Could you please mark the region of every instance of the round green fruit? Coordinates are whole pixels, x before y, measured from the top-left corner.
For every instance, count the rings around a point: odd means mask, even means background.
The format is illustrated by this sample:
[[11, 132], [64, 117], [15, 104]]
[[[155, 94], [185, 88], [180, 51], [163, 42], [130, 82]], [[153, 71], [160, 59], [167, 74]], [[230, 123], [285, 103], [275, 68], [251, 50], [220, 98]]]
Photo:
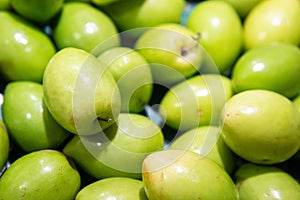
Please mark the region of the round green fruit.
[[221, 124], [223, 127], [222, 136], [226, 144], [239, 156], [251, 162], [261, 164], [273, 164], [285, 161], [294, 155], [298, 151], [300, 144], [300, 117], [299, 113], [295, 108], [293, 102], [284, 96], [272, 91], [266, 90], [249, 90], [237, 94], [230, 98], [225, 105], [224, 110], [224, 116], [221, 120]]
[[24, 151], [29, 152], [43, 149], [56, 148], [69, 136], [69, 133], [57, 123], [49, 112], [43, 100], [43, 86], [39, 83], [27, 81], [17, 81], [15, 82], [11, 82], [6, 86], [4, 94], [4, 101], [2, 107], [2, 115], [9, 134], [12, 138]]
[[37, 200], [42, 199], [46, 200], [61, 199], [74, 199], [76, 194], [80, 187], [81, 182], [79, 173], [69, 161], [65, 155], [58, 151], [52, 150], [40, 150], [25, 155], [19, 158], [11, 164], [11, 166], [5, 171], [0, 180], [0, 199], [9, 199], [20, 200], [24, 199]]
[[9, 10], [7, 11], [11, 10], [10, 0], [0, 0], [0, 10]]
[[25, 18], [34, 22], [42, 23], [46, 23], [47, 22], [55, 16], [56, 16], [63, 6], [64, 0], [42, 0], [44, 1], [37, 0], [26, 0], [28, 1], [20, 0], [11, 0], [10, 2], [12, 7], [17, 13]]
[[234, 200], [238, 200], [238, 194], [233, 181], [229, 175], [217, 164], [211, 160], [191, 151], [179, 150], [165, 150], [163, 151], [155, 152], [146, 157], [143, 163], [143, 174], [142, 178], [147, 196], [149, 200], [153, 200], [162, 199], [166, 200], [185, 199], [193, 199], [210, 200], [215, 199]]
[[[128, 1], [119, 0], [119, 1], [112, 2], [107, 5], [99, 5], [101, 10], [104, 10], [114, 21], [118, 27], [121, 31], [132, 30], [132, 29], [150, 27], [156, 26], [160, 24], [167, 23], [179, 23], [180, 21], [182, 10], [184, 6], [184, 0], [166, 0], [162, 1], [158, 0], [142, 0], [144, 1], [136, 0], [130, 0], [130, 4]], [[92, 0], [97, 4], [98, 0]]]
[[151, 68], [148, 63], [143, 56], [133, 49], [125, 47], [115, 47], [104, 52], [97, 57], [108, 69], [114, 77], [119, 87], [121, 95], [121, 112], [130, 112], [137, 113], [141, 112], [144, 108], [149, 102], [152, 95], [153, 84]]
[[109, 178], [105, 178], [92, 183], [86, 186], [80, 190], [76, 196], [75, 200], [106, 200], [110, 199], [139, 200], [148, 200], [144, 191], [143, 182], [140, 180], [130, 178], [122, 177], [111, 177]]
[[112, 125], [120, 112], [120, 106], [121, 102], [119, 89], [113, 76], [97, 58], [90, 53], [78, 48], [68, 47], [57, 52], [50, 61], [47, 66], [44, 74], [43, 85], [44, 100], [49, 110], [53, 117], [62, 127], [75, 134], [88, 135], [96, 133]]
[[172, 85], [193, 75], [201, 68], [203, 57], [203, 50], [201, 46], [199, 46], [199, 36], [194, 32], [179, 24], [173, 23], [167, 23], [151, 28], [145, 30], [135, 43], [135, 48], [148, 62], [150, 64], [153, 75], [154, 82], [163, 85]]
[[173, 86], [164, 95], [160, 103], [159, 112], [168, 126], [181, 131], [185, 131], [202, 125], [217, 125], [220, 117], [221, 111], [225, 103], [232, 95], [232, 88], [230, 79], [224, 76], [216, 74], [205, 74], [192, 77]]
[[280, 43], [272, 43], [253, 48], [245, 52], [238, 60], [234, 66], [232, 74], [232, 78], [233, 88], [235, 92], [240, 92], [245, 90], [254, 89], [266, 89], [274, 91], [291, 98], [296, 96], [300, 90], [300, 64], [300, 52], [299, 48], [295, 46], [290, 44]]
[[236, 10], [240, 16], [241, 18], [245, 18], [250, 11], [262, 0], [231, 0], [222, 0], [232, 5]]
[[0, 32], [0, 47], [1, 45], [0, 54], [0, 72], [6, 79], [10, 81], [23, 80], [42, 82], [43, 74], [48, 62], [56, 52], [55, 46], [47, 35], [17, 15], [11, 12], [5, 11], [0, 11], [0, 25], [1, 23]]
[[[233, 64], [238, 57], [242, 50], [243, 44], [243, 29], [241, 20], [238, 14], [234, 8], [228, 3], [221, 1], [203, 1], [196, 5], [189, 16], [187, 23], [187, 27], [193, 31], [200, 33], [200, 43], [209, 54], [219, 70], [222, 73], [226, 71], [231, 68]], [[205, 69], [209, 71], [211, 69]]]
[[2, 120], [0, 120], [0, 172], [7, 161], [9, 154], [9, 136], [7, 132], [6, 126]]
[[[62, 49], [66, 47], [73, 47], [85, 50], [85, 51], [90, 52], [97, 56], [103, 51], [111, 47], [119, 46], [120, 40], [117, 29], [114, 23], [105, 13], [89, 4], [82, 2], [67, 2], [63, 4], [62, 12], [59, 17], [56, 26], [54, 27], [53, 34], [54, 41], [58, 48], [58, 49]], [[109, 42], [104, 42], [109, 39]]]
[[155, 151], [161, 150], [164, 146], [164, 138], [160, 127], [148, 118], [141, 114], [125, 113], [120, 113], [119, 117], [115, 124], [111, 126], [102, 132], [91, 136], [85, 137], [81, 136], [81, 137], [76, 136], [64, 147], [63, 152], [74, 160], [82, 169], [93, 177], [98, 178], [116, 177], [117, 176], [134, 178], [139, 179], [141, 178], [141, 174], [142, 162], [146, 156]]
[[273, 0], [271, 1], [262, 1], [255, 6], [249, 13], [244, 22], [244, 40], [245, 48], [248, 49], [269, 43], [274, 42], [282, 42], [292, 44], [299, 47], [300, 41], [300, 28], [299, 24], [300, 14], [300, 4], [299, 0], [291, 0], [287, 1], [277, 0]]
[[291, 175], [277, 167], [271, 166], [256, 165], [252, 163], [245, 163], [237, 170], [234, 176], [237, 188], [239, 192], [239, 200], [263, 200], [286, 199], [300, 199], [300, 185]]
[[221, 166], [227, 173], [231, 174], [235, 168], [235, 157], [233, 153], [230, 149], [224, 142], [222, 137], [220, 137], [220, 129], [216, 126], [199, 126], [201, 127], [194, 128], [183, 133], [170, 144], [169, 149], [176, 149], [189, 150], [199, 154], [208, 158], [212, 160]]

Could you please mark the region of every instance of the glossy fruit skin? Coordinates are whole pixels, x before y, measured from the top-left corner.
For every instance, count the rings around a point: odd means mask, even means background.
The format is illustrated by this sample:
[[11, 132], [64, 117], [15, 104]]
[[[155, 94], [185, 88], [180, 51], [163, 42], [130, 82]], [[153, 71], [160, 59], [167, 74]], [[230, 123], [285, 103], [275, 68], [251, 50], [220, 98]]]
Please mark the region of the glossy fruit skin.
[[299, 48], [295, 46], [290, 44], [280, 43], [270, 43], [272, 44], [263, 45], [259, 47], [253, 48], [245, 52], [238, 60], [235, 65], [233, 69], [232, 76], [232, 81], [235, 92], [239, 92], [251, 89], [266, 89], [274, 91], [291, 98], [296, 96], [300, 90], [300, 64], [300, 52]]
[[208, 53], [217, 66], [220, 72], [222, 73], [231, 68], [233, 64], [238, 57], [242, 50], [243, 46], [243, 29], [241, 20], [238, 14], [234, 8], [228, 3], [221, 1], [203, 1], [198, 4], [193, 10], [190, 15], [187, 21], [187, 27], [193, 31], [200, 32], [200, 43]]
[[244, 22], [244, 38], [245, 48], [248, 49], [269, 43], [274, 42], [282, 42], [292, 44], [299, 47], [300, 41], [300, 28], [299, 24], [300, 12], [300, 2], [297, 0], [282, 1], [280, 0], [273, 0], [271, 1], [262, 1], [253, 8], [246, 18]]
[[88, 185], [81, 189], [76, 196], [75, 200], [92, 200], [90, 199], [97, 200], [115, 199], [142, 200], [147, 200], [147, 198], [143, 188], [143, 182], [140, 180], [130, 178], [122, 177], [109, 177], [111, 178], [107, 178], [99, 180]]
[[[73, 47], [85, 50], [85, 51], [90, 52], [97, 56], [103, 51], [108, 48], [118, 46], [120, 45], [120, 40], [117, 29], [114, 23], [105, 13], [89, 4], [81, 2], [68, 2], [64, 4], [61, 14], [55, 27], [54, 26], [53, 35], [54, 41], [59, 50], [65, 47]], [[109, 39], [108, 43], [104, 42]]]
[[112, 75], [100, 62], [97, 58], [90, 53], [78, 48], [68, 47], [57, 52], [53, 57], [47, 66], [44, 74], [43, 85], [44, 100], [50, 112], [55, 120], [63, 127], [70, 132], [76, 134], [89, 135], [105, 129], [114, 123], [120, 111], [120, 93], [116, 83]]
[[7, 160], [9, 155], [9, 150], [10, 145], [9, 141], [10, 141], [5, 124], [4, 124], [3, 120], [0, 120], [0, 171], [1, 171]]
[[204, 74], [192, 77], [171, 87], [169, 91], [164, 95], [160, 103], [160, 107], [159, 112], [166, 121], [166, 125], [178, 130], [184, 131], [203, 125], [217, 125], [219, 121], [221, 111], [226, 101], [232, 96], [233, 92], [230, 79], [224, 76], [216, 74]]
[[1, 48], [0, 55], [0, 72], [8, 81], [25, 80], [34, 81], [38, 82], [42, 82], [43, 74], [47, 64], [53, 55], [55, 54], [56, 50], [54, 45], [48, 36], [38, 29], [12, 12], [4, 11], [0, 11], [0, 37], [1, 39], [0, 44]]
[[30, 153], [18, 158], [4, 173], [0, 180], [0, 199], [13, 199], [17, 200], [26, 199], [36, 200], [41, 199], [49, 200], [58, 199], [74, 199], [75, 196], [80, 187], [81, 182], [79, 173], [71, 164], [65, 155], [58, 151], [52, 150], [41, 150]]
[[223, 125], [222, 136], [226, 144], [239, 156], [251, 162], [259, 164], [274, 164], [282, 162], [288, 159], [296, 153], [299, 148], [300, 128], [300, 116], [293, 103], [293, 102], [284, 96], [272, 91], [266, 90], [249, 90], [237, 94], [228, 100], [223, 111], [225, 117], [221, 119]]
[[[184, 0], [164, 0], [163, 2], [159, 0], [147, 0], [143, 1], [137, 0], [131, 0], [129, 4], [127, 1], [117, 1], [109, 4], [105, 6], [100, 6], [100, 9], [104, 10], [115, 22], [118, 27], [120, 31], [124, 31], [133, 29], [138, 28], [152, 27], [160, 24], [167, 23], [179, 23], [180, 21], [182, 10], [184, 6]], [[173, 9], [169, 9], [171, 4]]]
[[153, 82], [151, 69], [148, 63], [141, 54], [131, 48], [123, 47], [116, 47], [108, 50], [101, 54], [97, 57], [108, 69], [114, 77], [119, 87], [121, 95], [121, 112], [130, 112], [137, 113], [141, 112], [144, 108], [144, 106], [148, 104], [151, 98], [152, 94], [153, 86], [152, 84]]
[[211, 199], [226, 199], [234, 200], [239, 198], [233, 182], [229, 175], [217, 164], [213, 161], [207, 158], [202, 157], [198, 154], [191, 151], [177, 150], [165, 150], [163, 151], [155, 152], [149, 155], [143, 162], [143, 175], [142, 179], [144, 183], [144, 187], [149, 200], [155, 200], [160, 199], [169, 200], [192, 199], [210, 200]]
[[244, 1], [236, 0], [222, 0], [226, 2], [227, 2], [233, 6], [236, 10], [237, 11], [241, 18], [245, 18], [250, 11], [262, 0], [242, 0]]
[[145, 157], [151, 153], [162, 149], [164, 145], [164, 138], [161, 129], [153, 121], [141, 114], [127, 113], [120, 113], [118, 120], [116, 123], [108, 128], [103, 132], [92, 136], [84, 137], [75, 137], [64, 147], [63, 152], [74, 160], [85, 172], [98, 179], [112, 177], [126, 177], [140, 179], [141, 177], [141, 172], [142, 162]]
[[300, 199], [300, 186], [298, 182], [289, 174], [279, 168], [272, 166], [256, 165], [252, 163], [246, 163], [241, 166], [236, 172], [234, 177], [239, 194], [240, 200], [269, 200], [278, 199], [282, 200], [287, 199]]
[[42, 1], [38, 0], [30, 0], [26, 1], [18, 0], [11, 0], [11, 3], [10, 3], [12, 7], [17, 13], [25, 18], [34, 22], [41, 23], [46, 23], [56, 15], [58, 14], [62, 7], [64, 2], [64, 0], [46, 0]]
[[201, 67], [203, 59], [203, 50], [199, 44], [197, 32], [194, 32], [179, 24], [173, 23], [164, 23], [166, 24], [161, 24], [155, 27], [146, 29], [143, 33], [137, 40], [135, 44], [135, 49], [149, 62], [153, 74], [153, 78], [155, 83], [167, 86], [173, 85], [197, 73]]
[[25, 152], [30, 152], [43, 149], [56, 148], [69, 136], [69, 133], [54, 120], [43, 100], [43, 86], [39, 83], [28, 81], [18, 81], [14, 82], [11, 82], [6, 86], [4, 94], [4, 101], [2, 107], [2, 112], [3, 118], [10, 136]]
[[[233, 153], [230, 149], [224, 142], [222, 137], [220, 137], [220, 131], [219, 127], [215, 126], [210, 126], [206, 125], [191, 129], [183, 133], [171, 143], [168, 149], [176, 149], [189, 150], [199, 154], [208, 158], [212, 160], [221, 166], [227, 173], [231, 174], [235, 168], [235, 161], [236, 163], [235, 157]], [[209, 143], [213, 145], [209, 145]]]

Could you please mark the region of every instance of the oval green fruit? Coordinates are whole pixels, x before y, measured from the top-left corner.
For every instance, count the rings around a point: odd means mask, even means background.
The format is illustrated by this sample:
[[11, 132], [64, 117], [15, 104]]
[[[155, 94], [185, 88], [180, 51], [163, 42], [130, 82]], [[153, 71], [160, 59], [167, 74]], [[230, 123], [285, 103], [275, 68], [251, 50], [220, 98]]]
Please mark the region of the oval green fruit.
[[196, 5], [189, 16], [187, 23], [187, 27], [193, 31], [200, 33], [200, 42], [211, 57], [211, 58], [215, 63], [221, 74], [231, 68], [235, 61], [238, 57], [242, 50], [243, 44], [243, 29], [241, 20], [237, 12], [229, 3], [222, 1], [203, 1]]
[[232, 74], [232, 78], [233, 88], [235, 92], [240, 92], [245, 90], [254, 89], [266, 89], [274, 91], [284, 95], [291, 98], [298, 94], [300, 90], [300, 64], [300, 52], [299, 48], [295, 46], [290, 44], [280, 43], [273, 43], [250, 49], [243, 54], [242, 54], [234, 66]]
[[[89, 4], [82, 2], [67, 2], [63, 4], [62, 12], [58, 19], [58, 21], [53, 31], [53, 35], [54, 41], [58, 49], [62, 49], [66, 47], [73, 47], [85, 50], [85, 51], [90, 52], [96, 56], [106, 49], [112, 47], [119, 46], [120, 40], [117, 29], [114, 23], [105, 13]], [[104, 41], [109, 40], [106, 42]]]
[[8, 135], [6, 127], [3, 121], [1, 119], [0, 122], [0, 172], [7, 161], [9, 154], [9, 150], [10, 145], [9, 140], [9, 135]]
[[0, 32], [0, 44], [1, 48], [0, 53], [0, 72], [6, 79], [14, 81], [17, 80], [27, 80], [31, 81], [42, 82], [43, 76], [44, 71], [49, 61], [55, 53], [56, 49], [49, 37], [36, 27], [21, 18], [12, 12], [0, 11], [0, 25], [1, 23]]
[[230, 79], [224, 76], [216, 74], [205, 74], [201, 75], [197, 75], [175, 85], [164, 95], [160, 103], [159, 111], [168, 126], [172, 127], [172, 128], [184, 131], [202, 125], [217, 125], [219, 121], [221, 111], [225, 103], [232, 95], [232, 88]]
[[57, 148], [69, 135], [69, 133], [57, 123], [49, 112], [43, 100], [43, 86], [39, 83], [28, 81], [17, 81], [11, 82], [6, 86], [4, 93], [4, 101], [2, 107], [2, 115], [8, 131], [13, 140], [25, 151], [28, 152], [44, 149], [53, 148]]
[[232, 97], [226, 102], [224, 110], [224, 118], [221, 118], [221, 124], [223, 127], [222, 136], [226, 144], [239, 156], [251, 162], [261, 164], [273, 164], [282, 162], [290, 158], [298, 151], [300, 144], [300, 116], [292, 101], [280, 94], [269, 90], [249, 90], [237, 94]]
[[188, 131], [184, 132], [170, 144], [169, 149], [176, 149], [189, 150], [199, 154], [208, 158], [212, 160], [221, 166], [227, 173], [231, 174], [235, 168], [235, 156], [228, 146], [224, 142], [222, 137], [220, 137], [220, 128], [216, 126], [210, 126], [202, 126], [188, 130]]
[[244, 22], [244, 45], [246, 49], [248, 49], [273, 42], [279, 42], [288, 43], [299, 47], [300, 41], [300, 28], [299, 24], [300, 12], [300, 4], [299, 0], [291, 0], [287, 1], [277, 0], [273, 0], [271, 1], [262, 1], [255, 6], [249, 13]]
[[150, 64], [153, 75], [154, 82], [158, 84], [170, 86], [195, 74], [201, 68], [203, 59], [203, 50], [199, 43], [199, 36], [194, 32], [182, 25], [174, 23], [165, 23], [158, 26], [146, 29], [136, 41], [135, 46], [136, 51], [140, 53], [148, 62]]
[[180, 150], [165, 150], [163, 151], [155, 152], [146, 157], [143, 163], [143, 174], [142, 178], [147, 196], [149, 200], [155, 200], [160, 199], [169, 200], [192, 199], [210, 200], [215, 199], [234, 200], [238, 200], [238, 194], [233, 181], [229, 175], [217, 164], [213, 161], [207, 158], [202, 157], [198, 154], [190, 151]]
[[[100, 0], [92, 0], [92, 2], [99, 6], [100, 9], [103, 10], [113, 19], [120, 30], [123, 31], [141, 28], [157, 26], [157, 25], [165, 23], [179, 23], [182, 11], [184, 7], [184, 0], [166, 0], [162, 1], [158, 0], [146, 0], [142, 1], [138, 0], [131, 0], [129, 4], [127, 1], [119, 0], [112, 2], [106, 5], [100, 5]], [[172, 6], [172, 9], [169, 7]]]
[[76, 196], [75, 200], [92, 200], [90, 199], [97, 200], [117, 199], [132, 200], [147, 200], [143, 185], [143, 182], [140, 180], [130, 178], [122, 177], [112, 177], [108, 178], [105, 178], [92, 183], [86, 186], [80, 190]]
[[10, 3], [14, 11], [25, 18], [34, 22], [42, 23], [46, 23], [47, 22], [51, 19], [58, 14], [62, 7], [64, 2], [64, 0], [42, 0], [44, 1], [36, 0], [30, 0], [26, 1], [20, 0], [11, 0]]
[[11, 164], [11, 166], [5, 171], [0, 180], [0, 199], [8, 199], [21, 200], [23, 199], [38, 200], [42, 199], [47, 200], [59, 199], [63, 200], [68, 199], [74, 199], [76, 194], [80, 187], [81, 182], [79, 173], [69, 161], [65, 155], [58, 151], [52, 150], [40, 150], [25, 155], [19, 158]]
[[142, 162], [146, 156], [155, 151], [161, 150], [164, 146], [164, 138], [161, 129], [155, 123], [145, 116], [140, 114], [126, 113], [120, 113], [120, 114], [116, 123], [98, 134], [86, 137], [75, 137], [64, 147], [63, 152], [74, 160], [82, 169], [95, 178], [120, 177], [141, 178], [141, 174]]
[[236, 186], [239, 192], [239, 200], [271, 200], [278, 199], [282, 200], [287, 199], [293, 200], [300, 199], [300, 185], [291, 175], [277, 167], [273, 166], [256, 165], [252, 163], [245, 163], [238, 169], [234, 175]]
[[104, 52], [97, 57], [108, 69], [114, 77], [119, 87], [121, 95], [121, 112], [128, 112], [137, 113], [141, 112], [144, 108], [149, 102], [152, 95], [153, 84], [152, 75], [151, 69], [148, 63], [143, 56], [133, 49], [125, 47], [116, 47], [108, 50]]
[[63, 127], [69, 131], [76, 134], [88, 135], [96, 133], [112, 125], [120, 112], [120, 104], [121, 102], [119, 89], [112, 75], [98, 59], [90, 53], [78, 48], [68, 47], [57, 52], [50, 61], [47, 66], [44, 74], [43, 85], [44, 100], [50, 112], [55, 120]]

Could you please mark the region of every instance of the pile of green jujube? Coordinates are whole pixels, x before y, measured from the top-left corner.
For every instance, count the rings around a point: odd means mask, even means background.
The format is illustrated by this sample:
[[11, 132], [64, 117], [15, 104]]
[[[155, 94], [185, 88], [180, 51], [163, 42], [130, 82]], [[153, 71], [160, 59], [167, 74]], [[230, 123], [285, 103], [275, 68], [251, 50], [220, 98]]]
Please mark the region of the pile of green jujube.
[[113, 200], [274, 200], [300, 200], [300, 192], [300, 0], [209, 0], [196, 1], [180, 0], [0, 0], [0, 85], [1, 89], [0, 150], [0, 200]]

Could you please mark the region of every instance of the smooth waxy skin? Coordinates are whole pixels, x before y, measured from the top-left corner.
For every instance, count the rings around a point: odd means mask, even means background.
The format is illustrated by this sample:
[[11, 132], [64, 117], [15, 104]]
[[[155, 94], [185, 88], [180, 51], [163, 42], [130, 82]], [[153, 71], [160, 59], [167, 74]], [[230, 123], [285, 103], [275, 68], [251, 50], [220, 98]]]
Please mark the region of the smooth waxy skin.
[[40, 199], [49, 200], [58, 199], [56, 200], [74, 199], [75, 196], [80, 187], [81, 180], [78, 172], [61, 152], [52, 150], [41, 150], [30, 153], [18, 158], [4, 173], [0, 180], [0, 199], [11, 199], [18, 200], [25, 199], [38, 200]]
[[274, 92], [266, 90], [249, 90], [237, 94], [227, 101], [225, 105], [224, 114], [225, 117], [221, 119], [223, 126], [222, 136], [225, 142], [236, 154], [249, 161], [260, 164], [273, 164], [282, 162], [288, 159], [298, 151], [300, 144], [300, 116], [293, 103], [293, 102], [284, 96]]
[[75, 200], [92, 200], [90, 199], [97, 200], [117, 199], [140, 200], [147, 200], [147, 198], [143, 188], [143, 182], [140, 180], [133, 179], [124, 177], [109, 177], [111, 178], [107, 178], [99, 180], [88, 185], [79, 191], [77, 195], [76, 196]]
[[105, 68], [95, 56], [83, 50], [70, 47], [59, 51], [55, 55], [48, 64], [44, 74], [43, 87], [44, 99], [47, 106], [54, 119], [63, 127], [72, 133], [86, 135], [97, 133], [113, 124], [120, 111], [120, 93], [116, 83], [111, 73], [107, 70]]
[[17, 13], [31, 21], [41, 23], [45, 23], [47, 22], [55, 16], [56, 16], [63, 6], [64, 0], [42, 0], [44, 1], [36, 0], [29, 0], [25, 1], [21, 0], [11, 0], [11, 3], [10, 1], [12, 7]]
[[271, 1], [262, 1], [258, 4], [252, 10], [248, 15], [244, 22], [244, 38], [245, 48], [248, 49], [258, 46], [273, 42], [282, 42], [292, 44], [299, 47], [300, 41], [300, 28], [299, 24], [300, 12], [300, 2], [297, 0], [282, 1], [280, 0], [273, 0]]
[[4, 102], [2, 106], [2, 115], [8, 131], [13, 140], [26, 152], [31, 152], [37, 150], [52, 148], [57, 148], [69, 135], [69, 133], [57, 123], [49, 112], [43, 100], [43, 86], [39, 83], [27, 81], [20, 81], [16, 82], [11, 82], [6, 86], [4, 94]]
[[202, 75], [198, 75], [179, 83], [171, 88], [162, 98], [159, 111], [162, 116], [166, 121], [167, 125], [175, 129], [182, 130], [187, 130], [202, 125], [214, 125], [218, 124], [222, 108], [225, 103], [232, 95], [231, 80], [224, 76], [215, 74], [204, 74]]
[[205, 1], [200, 3], [194, 8], [187, 21], [187, 27], [193, 31], [201, 33], [200, 42], [211, 57], [214, 62], [221, 73], [222, 73], [231, 68], [233, 64], [238, 57], [242, 50], [243, 42], [243, 29], [241, 21], [239, 16], [236, 10], [229, 4], [225, 2], [219, 1]]
[[48, 62], [54, 54], [55, 54], [56, 50], [52, 42], [47, 35], [42, 32], [38, 29], [11, 12], [0, 11], [0, 37], [1, 39], [0, 44], [1, 48], [0, 53], [0, 71], [6, 79], [14, 81], [19, 80], [27, 80], [31, 81], [42, 82], [43, 74]]
[[191, 76], [197, 72], [201, 68], [202, 60], [202, 49], [199, 45], [199, 39], [197, 34], [181, 25], [173, 23], [169, 23], [167, 24], [162, 24], [156, 27], [146, 30], [138, 39], [135, 44], [135, 47], [138, 52], [143, 55], [150, 65], [152, 70], [153, 76], [155, 83], [166, 85], [171, 85], [183, 80], [186, 78]]
[[1, 172], [2, 168], [5, 164], [8, 158], [9, 154], [9, 135], [8, 135], [6, 127], [2, 120], [0, 120], [0, 170]]
[[[117, 29], [113, 21], [104, 13], [100, 10], [86, 3], [80, 2], [66, 2], [63, 7], [62, 12], [58, 20], [57, 24], [54, 28], [53, 32], [53, 36], [55, 43], [59, 49], [66, 47], [74, 47], [79, 48], [92, 53], [97, 56], [103, 51], [108, 48], [112, 47], [119, 46], [120, 42]], [[109, 39], [108, 43], [104, 42]]]
[[289, 174], [279, 168], [272, 166], [267, 166], [257, 165], [250, 163], [246, 163], [241, 166], [236, 172], [234, 177], [239, 194], [240, 200], [271, 200], [276, 199], [280, 200], [289, 199], [300, 199], [300, 186], [298, 182]]
[[[131, 0], [129, 4], [128, 1], [124, 1], [120, 0], [122, 1], [117, 1], [110, 4], [106, 6], [100, 6], [100, 8], [104, 10], [115, 22], [120, 30], [123, 31], [129, 30], [137, 28], [151, 27], [156, 26], [160, 24], [167, 23], [178, 23], [180, 22], [182, 10], [184, 6], [184, 0], [164, 0], [163, 2], [159, 0], [147, 0], [143, 1], [137, 0]], [[170, 9], [170, 5], [172, 5], [172, 9]]]
[[231, 0], [222, 0], [232, 5], [236, 10], [240, 16], [241, 18], [245, 18], [247, 15], [251, 10], [253, 8], [262, 0]]
[[233, 182], [229, 175], [217, 164], [213, 161], [207, 158], [203, 158], [198, 154], [190, 151], [180, 150], [165, 150], [163, 151], [155, 152], [146, 157], [143, 163], [143, 175], [142, 179], [144, 183], [144, 187], [149, 200], [155, 200], [160, 199], [169, 200], [192, 199], [210, 200], [213, 199], [224, 199], [233, 200], [238, 199], [237, 191]]
[[300, 64], [300, 52], [299, 48], [291, 44], [279, 43], [265, 45], [251, 49], [243, 54], [239, 59], [235, 65], [233, 69], [232, 76], [232, 81], [235, 92], [240, 92], [245, 90], [254, 89], [268, 89], [274, 91], [291, 98], [297, 95], [300, 90]]
[[120, 90], [121, 96], [121, 112], [132, 112], [137, 113], [141, 112], [144, 108], [149, 102], [152, 94], [153, 86], [152, 74], [151, 69], [148, 63], [138, 52], [133, 49], [125, 47], [117, 47], [108, 50], [98, 56], [98, 58], [108, 69], [112, 74], [117, 82]]
[[148, 118], [140, 114], [124, 113], [120, 113], [119, 117], [117, 122], [103, 132], [93, 136], [85, 137], [75, 137], [64, 147], [63, 152], [72, 158], [84, 170], [93, 177], [98, 178], [114, 177], [118, 176], [134, 178], [141, 178], [141, 169], [143, 160], [148, 154], [162, 149], [164, 145], [164, 138], [161, 129], [152, 121]]
[[189, 150], [199, 154], [208, 158], [214, 161], [222, 167], [227, 173], [231, 174], [235, 167], [235, 157], [233, 153], [229, 148], [224, 142], [222, 137], [220, 137], [220, 129], [216, 126], [199, 126], [201, 127], [194, 128], [185, 132], [179, 137], [177, 138], [170, 144], [169, 149], [176, 149]]

